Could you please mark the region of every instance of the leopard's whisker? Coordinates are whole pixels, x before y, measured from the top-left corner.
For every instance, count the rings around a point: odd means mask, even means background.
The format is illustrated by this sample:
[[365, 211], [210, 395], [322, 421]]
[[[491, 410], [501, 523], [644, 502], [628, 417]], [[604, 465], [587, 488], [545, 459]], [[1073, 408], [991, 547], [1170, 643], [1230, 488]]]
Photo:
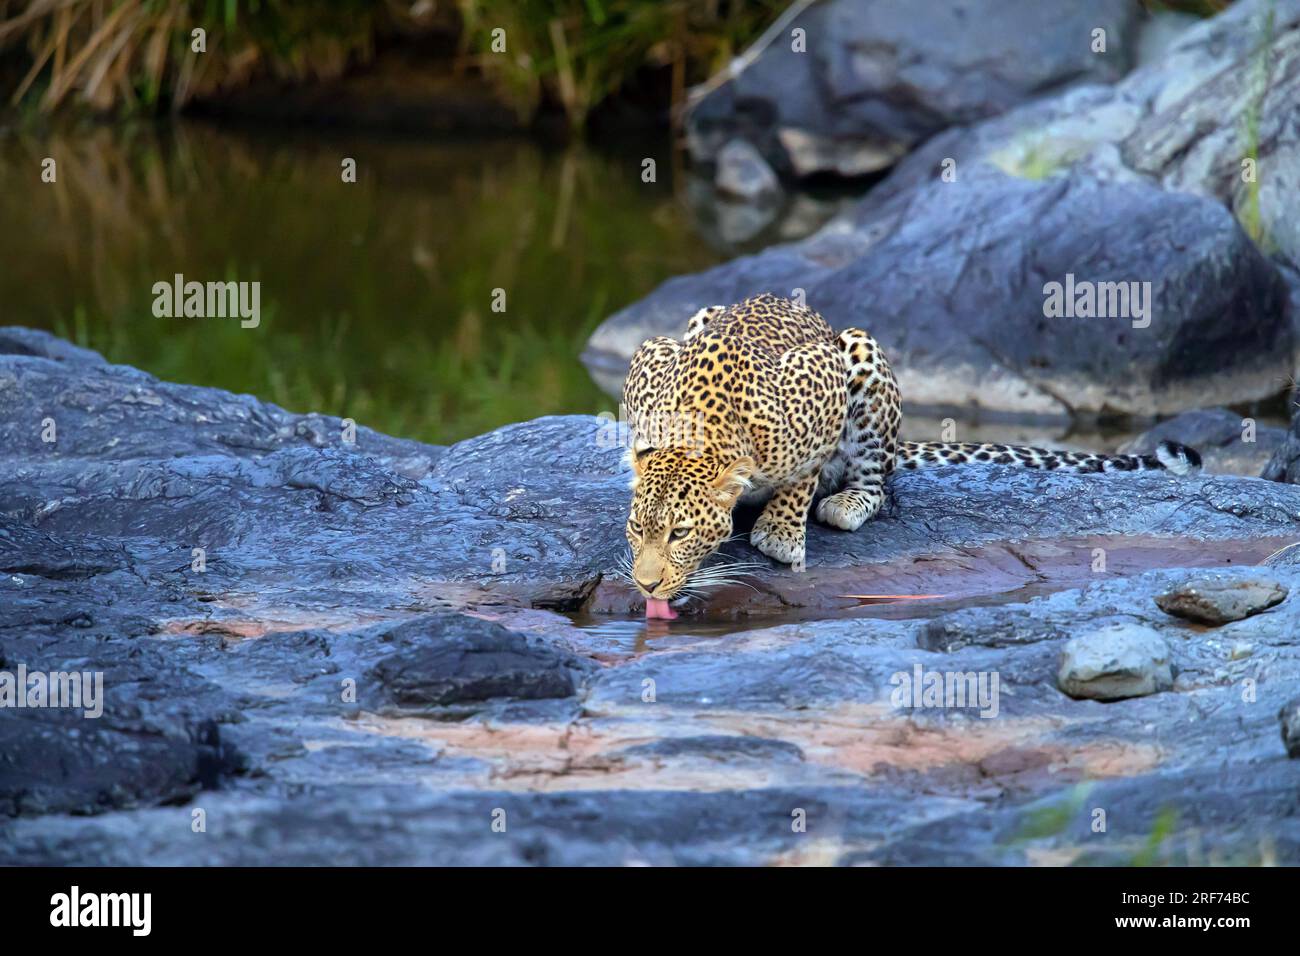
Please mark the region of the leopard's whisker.
[[728, 568], [752, 568], [767, 567], [766, 563], [749, 560], [735, 559], [720, 559], [702, 567], [707, 568], [723, 567]]
[[687, 580], [688, 585], [695, 588], [707, 588], [712, 589], [732, 585], [745, 587], [757, 593], [757, 589], [748, 583], [726, 574], [720, 569], [711, 574], [707, 569], [702, 571], [698, 570], [690, 575]]
[[719, 565], [698, 569], [692, 574], [703, 577], [720, 576], [750, 576], [764, 565], [745, 566], [741, 567], [737, 566]]

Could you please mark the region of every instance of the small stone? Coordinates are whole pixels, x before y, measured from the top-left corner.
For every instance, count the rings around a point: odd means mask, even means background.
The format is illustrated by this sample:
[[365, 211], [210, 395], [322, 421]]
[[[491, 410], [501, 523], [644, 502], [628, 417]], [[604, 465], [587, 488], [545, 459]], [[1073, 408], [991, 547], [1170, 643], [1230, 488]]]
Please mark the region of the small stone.
[[1191, 579], [1155, 598], [1157, 605], [1166, 613], [1199, 623], [1217, 626], [1253, 615], [1281, 603], [1288, 596], [1288, 589], [1274, 579], [1265, 577], [1251, 578], [1209, 575]]
[[745, 140], [735, 139], [728, 142], [718, 154], [714, 185], [720, 192], [747, 201], [778, 197], [781, 192], [780, 183], [775, 173], [755, 147]]
[[1240, 641], [1236, 641], [1232, 646], [1230, 653], [1230, 660], [1239, 660], [1250, 656], [1253, 652], [1253, 645], [1248, 642]]
[[1058, 675], [1058, 686], [1066, 694], [1077, 699], [1113, 700], [1143, 696], [1173, 688], [1169, 646], [1157, 632], [1145, 626], [1127, 623], [1113, 623], [1073, 638], [1063, 648]]
[[1278, 714], [1281, 727], [1281, 736], [1286, 747], [1288, 756], [1292, 758], [1300, 758], [1300, 697], [1296, 697], [1283, 706]]

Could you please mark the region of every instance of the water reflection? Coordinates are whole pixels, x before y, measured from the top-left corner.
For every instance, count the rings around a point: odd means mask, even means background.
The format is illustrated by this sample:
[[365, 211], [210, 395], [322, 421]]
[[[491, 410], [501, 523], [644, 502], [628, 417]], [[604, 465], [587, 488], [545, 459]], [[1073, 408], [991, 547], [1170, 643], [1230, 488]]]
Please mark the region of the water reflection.
[[[695, 191], [689, 199], [666, 143], [628, 144], [616, 150], [550, 149], [528, 140], [436, 142], [358, 134], [223, 127], [185, 122], [0, 133], [0, 300], [6, 305], [4, 321], [48, 328], [165, 378], [252, 393], [295, 410], [335, 413], [387, 432], [443, 443], [543, 413], [595, 412], [611, 406], [576, 358], [599, 320], [676, 274], [703, 268], [745, 248], [696, 225], [709, 206]], [[155, 318], [151, 287], [178, 274], [199, 281], [260, 281], [263, 320], [257, 329], [241, 329], [237, 320]], [[41, 163], [56, 160], [56, 183], [41, 183]], [[656, 158], [657, 182], [644, 182], [643, 159]], [[342, 162], [356, 159], [356, 183], [343, 182]]]

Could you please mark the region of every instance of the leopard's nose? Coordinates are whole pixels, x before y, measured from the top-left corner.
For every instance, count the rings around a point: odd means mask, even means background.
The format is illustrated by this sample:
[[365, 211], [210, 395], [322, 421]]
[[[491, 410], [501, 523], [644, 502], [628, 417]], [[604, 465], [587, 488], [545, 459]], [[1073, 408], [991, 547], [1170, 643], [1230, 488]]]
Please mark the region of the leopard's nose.
[[653, 594], [654, 592], [662, 582], [662, 576], [661, 578], [649, 583], [637, 578], [637, 584], [648, 593]]

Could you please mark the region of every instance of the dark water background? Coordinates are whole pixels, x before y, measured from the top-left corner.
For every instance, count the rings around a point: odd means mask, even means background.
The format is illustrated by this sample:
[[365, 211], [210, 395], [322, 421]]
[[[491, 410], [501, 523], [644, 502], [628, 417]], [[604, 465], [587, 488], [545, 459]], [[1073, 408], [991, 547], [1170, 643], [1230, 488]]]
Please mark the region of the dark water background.
[[[295, 410], [332, 413], [390, 433], [443, 444], [542, 413], [595, 412], [613, 408], [577, 360], [587, 336], [602, 319], [674, 275], [707, 267], [737, 250], [709, 245], [685, 195], [668, 141], [554, 149], [524, 138], [449, 142], [180, 123], [0, 133], [0, 322], [50, 329], [166, 379], [248, 392]], [[199, 281], [261, 281], [261, 326], [244, 330], [236, 319], [155, 318], [152, 285], [177, 274]], [[57, 160], [57, 183], [40, 182], [41, 161], [48, 156]], [[343, 157], [357, 160], [357, 183], [341, 182]], [[657, 182], [642, 181], [642, 159], [656, 158]], [[491, 310], [496, 288], [506, 289], [506, 312]]]

